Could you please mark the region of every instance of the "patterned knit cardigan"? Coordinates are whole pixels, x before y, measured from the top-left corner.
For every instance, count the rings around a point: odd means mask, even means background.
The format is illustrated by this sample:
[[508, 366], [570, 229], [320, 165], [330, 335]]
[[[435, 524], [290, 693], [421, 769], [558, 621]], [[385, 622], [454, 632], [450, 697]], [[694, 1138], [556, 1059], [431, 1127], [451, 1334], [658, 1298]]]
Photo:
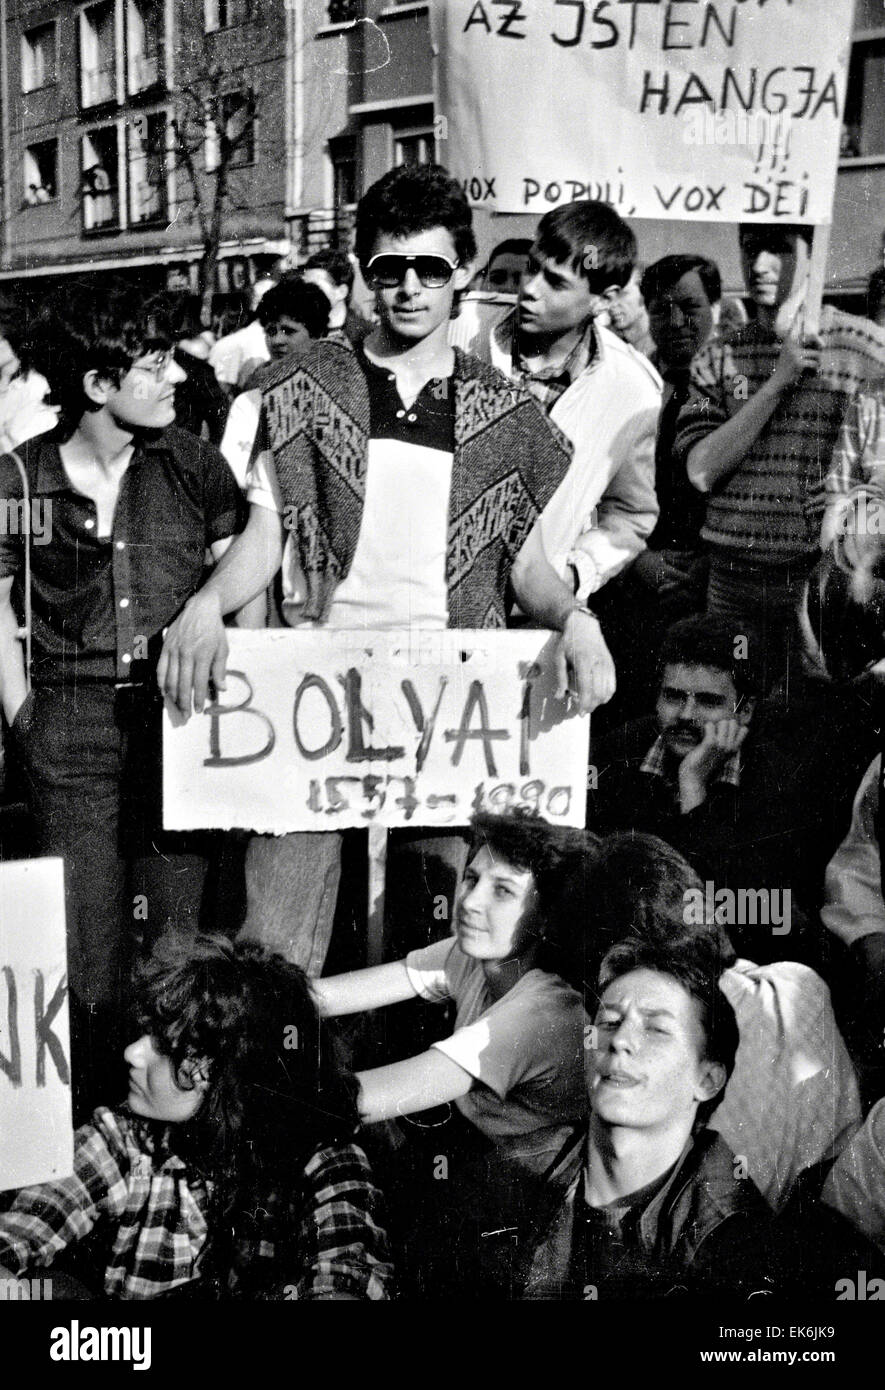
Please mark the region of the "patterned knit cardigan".
[[[449, 627], [459, 628], [504, 627], [506, 620], [506, 586], [511, 566], [538, 517], [567, 472], [571, 457], [570, 446], [533, 398], [485, 364], [455, 349], [455, 442], [449, 510], [446, 564]], [[305, 355], [270, 369], [263, 383], [264, 443], [272, 452], [283, 503], [283, 523], [293, 536], [308, 590], [303, 618], [325, 621], [336, 588], [346, 576], [354, 558], [362, 518], [368, 459], [370, 408], [368, 383], [356, 351], [333, 342], [320, 341]], [[391, 517], [391, 545], [396, 543], [396, 517]]]

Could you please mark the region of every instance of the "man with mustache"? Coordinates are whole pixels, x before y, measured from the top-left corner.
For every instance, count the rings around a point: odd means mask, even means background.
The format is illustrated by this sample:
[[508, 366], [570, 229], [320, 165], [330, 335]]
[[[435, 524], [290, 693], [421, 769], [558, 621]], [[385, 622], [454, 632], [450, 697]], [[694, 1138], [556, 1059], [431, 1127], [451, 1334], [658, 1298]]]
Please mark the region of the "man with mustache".
[[707, 615], [680, 620], [669, 629], [662, 646], [654, 714], [627, 723], [592, 744], [587, 825], [598, 833], [633, 830], [659, 836], [687, 859], [705, 883], [718, 889], [777, 890], [790, 901], [789, 919], [727, 923], [738, 952], [760, 963], [783, 958], [785, 941], [789, 940], [789, 956], [819, 967], [814, 944], [800, 940], [801, 909], [818, 901], [822, 867], [840, 835], [822, 782], [834, 770], [821, 768], [820, 742], [796, 721], [759, 708], [759, 643], [748, 624]]

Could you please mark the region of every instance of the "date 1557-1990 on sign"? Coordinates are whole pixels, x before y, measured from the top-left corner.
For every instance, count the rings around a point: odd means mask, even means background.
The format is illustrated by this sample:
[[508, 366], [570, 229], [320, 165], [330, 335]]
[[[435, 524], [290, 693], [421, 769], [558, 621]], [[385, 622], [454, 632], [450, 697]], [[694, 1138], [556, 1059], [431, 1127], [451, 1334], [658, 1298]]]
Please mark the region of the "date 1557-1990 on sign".
[[[423, 805], [433, 812], [451, 805], [453, 820], [462, 798], [456, 792], [418, 794], [416, 779], [408, 776], [370, 774], [362, 776], [330, 776], [323, 779], [310, 779], [306, 805], [312, 813], [333, 816], [348, 811], [358, 811], [367, 822], [376, 818], [390, 798], [409, 822]], [[568, 786], [547, 786], [544, 781], [533, 779], [522, 784], [481, 782], [475, 786], [471, 806], [473, 812], [489, 811], [500, 813], [522, 809], [556, 819], [567, 816], [571, 808], [572, 788]]]

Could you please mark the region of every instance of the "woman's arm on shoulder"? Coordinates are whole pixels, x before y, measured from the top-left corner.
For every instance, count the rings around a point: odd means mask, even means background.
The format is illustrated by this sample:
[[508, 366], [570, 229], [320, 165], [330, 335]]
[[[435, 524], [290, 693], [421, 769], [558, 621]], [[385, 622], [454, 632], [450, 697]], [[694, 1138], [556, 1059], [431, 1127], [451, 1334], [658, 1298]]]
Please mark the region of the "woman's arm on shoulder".
[[412, 999], [417, 993], [411, 981], [404, 959], [369, 968], [310, 981], [319, 1012], [323, 1017], [333, 1017], [365, 1011]]
[[432, 1048], [423, 1053], [400, 1062], [355, 1073], [360, 1086], [358, 1102], [361, 1119], [368, 1124], [399, 1116], [418, 1112], [444, 1104], [466, 1094], [474, 1085], [474, 1078], [463, 1068], [438, 1049]]

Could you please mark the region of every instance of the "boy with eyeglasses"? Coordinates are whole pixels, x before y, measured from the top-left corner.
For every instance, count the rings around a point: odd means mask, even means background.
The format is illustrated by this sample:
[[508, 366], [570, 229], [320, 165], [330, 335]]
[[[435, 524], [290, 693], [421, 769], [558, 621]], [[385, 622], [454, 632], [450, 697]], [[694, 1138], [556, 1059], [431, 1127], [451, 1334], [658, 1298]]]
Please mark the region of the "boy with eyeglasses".
[[[222, 686], [227, 652], [221, 615], [262, 591], [282, 563], [288, 619], [294, 624], [355, 629], [504, 627], [510, 589], [531, 619], [562, 632], [563, 679], [569, 662], [582, 709], [587, 710], [613, 693], [614, 673], [596, 621], [551, 567], [536, 520], [569, 469], [568, 447], [534, 400], [488, 367], [448, 346], [447, 333], [455, 296], [470, 283], [476, 249], [469, 206], [458, 184], [438, 166], [393, 169], [366, 192], [357, 212], [356, 253], [368, 284], [374, 289], [379, 322], [356, 351], [326, 341], [317, 344], [295, 362], [279, 365], [264, 382], [266, 445], [252, 469], [250, 523], [224, 563], [170, 629], [158, 672], [161, 687], [185, 715], [205, 704], [209, 679]], [[247, 861], [248, 926], [315, 975], [325, 959], [340, 870], [340, 836], [336, 833], [253, 838]], [[463, 867], [463, 843], [458, 839], [456, 870]]]
[[[216, 448], [175, 426], [174, 388], [186, 375], [171, 356], [171, 334], [160, 310], [121, 290], [99, 296], [85, 287], [67, 287], [50, 301], [31, 331], [30, 358], [47, 379], [60, 414], [59, 428], [21, 448], [22, 477], [15, 457], [0, 459], [0, 495], [44, 522], [41, 534], [8, 533], [0, 537], [0, 695], [36, 830], [37, 852], [64, 857], [75, 1111], [90, 1105], [114, 1082], [127, 991], [129, 944], [140, 920], [152, 931], [174, 921], [182, 931], [196, 931], [206, 865], [203, 838], [164, 835], [160, 811], [160, 705], [152, 679], [162, 630], [201, 582], [208, 548], [217, 558], [242, 521], [242, 501], [236, 481]], [[29, 589], [32, 601], [29, 671], [18, 633]]]

